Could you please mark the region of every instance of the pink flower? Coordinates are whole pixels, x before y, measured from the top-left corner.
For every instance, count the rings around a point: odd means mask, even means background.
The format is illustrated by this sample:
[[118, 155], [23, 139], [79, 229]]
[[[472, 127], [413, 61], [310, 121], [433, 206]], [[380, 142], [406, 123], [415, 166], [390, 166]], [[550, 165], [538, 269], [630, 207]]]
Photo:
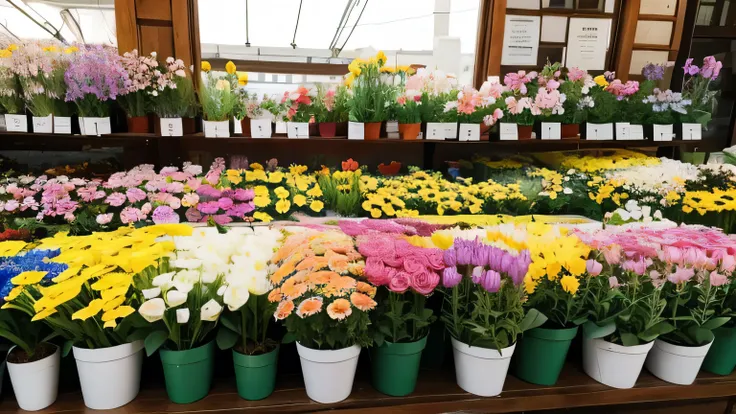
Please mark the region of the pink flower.
[[609, 287], [612, 289], [619, 287], [620, 285], [617, 278], [614, 276], [610, 276], [609, 279]]
[[462, 278], [462, 276], [457, 270], [455, 266], [444, 269], [442, 279], [443, 286], [447, 288], [452, 288], [459, 284]]
[[194, 206], [196, 206], [199, 201], [199, 196], [195, 193], [190, 193], [183, 196], [181, 201], [182, 205], [189, 207]]
[[133, 207], [125, 207], [120, 214], [120, 219], [122, 223], [127, 224], [138, 222], [138, 221], [145, 220], [146, 216], [140, 209]]
[[15, 210], [19, 208], [20, 205], [18, 201], [13, 199], [14, 200], [8, 200], [5, 204], [5, 210], [9, 212], [15, 211]]
[[667, 276], [667, 279], [672, 283], [677, 284], [689, 281], [693, 277], [695, 272], [692, 268], [685, 268], [678, 265], [676, 271]]
[[106, 203], [114, 207], [118, 207], [122, 205], [126, 200], [126, 196], [124, 194], [115, 192], [115, 193], [110, 194], [105, 200]]
[[170, 224], [179, 223], [179, 217], [176, 213], [171, 207], [163, 205], [156, 208], [153, 213], [152, 219], [155, 224]]
[[195, 208], [190, 208], [185, 212], [185, 216], [189, 222], [199, 222], [202, 218], [202, 214]]
[[497, 82], [493, 82], [487, 81], [482, 84], [482, 85], [477, 94], [484, 99], [484, 100], [490, 98], [496, 99], [500, 99], [504, 90], [504, 86]]
[[218, 199], [217, 204], [221, 210], [227, 210], [232, 207], [233, 203], [232, 199], [224, 197], [222, 198]]
[[113, 217], [113, 213], [108, 213], [104, 214], [101, 214], [97, 215], [96, 220], [97, 224], [103, 225], [107, 224], [111, 221]]
[[369, 281], [374, 285], [379, 286], [385, 285], [389, 283], [390, 279], [388, 272], [389, 268], [385, 267], [383, 262], [380, 258], [376, 257], [367, 257], [365, 264], [364, 272]]
[[714, 56], [709, 56], [703, 59], [703, 65], [700, 72], [702, 76], [708, 79], [715, 80], [719, 75], [723, 65], [722, 62], [716, 60]]
[[133, 203], [147, 199], [146, 198], [146, 193], [142, 190], [138, 188], [130, 188], [126, 191], [126, 195], [130, 203]]
[[402, 106], [404, 106], [406, 103], [407, 99], [405, 95], [402, 95], [397, 98], [397, 103]]
[[715, 287], [724, 285], [728, 283], [728, 277], [724, 275], [720, 274], [715, 271], [714, 271], [710, 273], [709, 281], [711, 285]]
[[152, 209], [152, 207], [151, 203], [146, 203], [141, 207], [141, 211], [144, 215], [148, 215]]
[[586, 261], [586, 269], [589, 275], [594, 276], [598, 276], [602, 271], [602, 264], [595, 260], [591, 259]]
[[722, 258], [721, 263], [721, 267], [722, 271], [729, 273], [735, 272], [733, 271], [736, 270], [736, 259], [731, 255], [726, 255]]
[[397, 271], [393, 277], [389, 282], [388, 286], [391, 291], [398, 293], [402, 293], [406, 291], [410, 287], [411, 283], [411, 279], [410, 275], [403, 271]]

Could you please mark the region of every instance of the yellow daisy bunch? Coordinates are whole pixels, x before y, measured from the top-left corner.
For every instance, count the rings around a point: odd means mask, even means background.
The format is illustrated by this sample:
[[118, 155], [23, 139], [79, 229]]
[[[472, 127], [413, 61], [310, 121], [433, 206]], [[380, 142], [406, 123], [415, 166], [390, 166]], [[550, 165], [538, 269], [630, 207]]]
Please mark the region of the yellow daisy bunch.
[[660, 158], [653, 157], [634, 151], [621, 149], [613, 151], [609, 154], [601, 154], [597, 151], [592, 153], [572, 153], [556, 152], [544, 154], [537, 154], [536, 157], [548, 164], [566, 169], [573, 169], [585, 172], [591, 172], [634, 167], [639, 166], [649, 166], [661, 164]]
[[543, 191], [550, 199], [554, 200], [557, 198], [557, 194], [563, 191], [562, 183], [564, 178], [562, 174], [556, 171], [545, 168], [533, 168], [526, 173], [528, 177], [542, 177], [541, 185], [542, 184]]
[[589, 198], [598, 204], [602, 204], [605, 200], [610, 199], [618, 206], [621, 206], [629, 198], [629, 194], [624, 191], [616, 191], [618, 190], [622, 190], [623, 182], [620, 180], [602, 177], [600, 176], [594, 176], [585, 184], [591, 189], [588, 193]]
[[559, 227], [538, 223], [531, 223], [526, 226], [527, 239], [525, 243], [530, 253], [531, 263], [524, 281], [527, 293], [533, 293], [541, 279], [546, 277], [549, 281], [558, 281], [564, 291], [573, 295], [577, 292], [580, 283], [578, 279], [586, 273], [586, 262], [591, 250], [589, 246], [584, 243], [574, 234], [569, 234], [567, 230]]
[[736, 210], [736, 189], [723, 190], [715, 188], [711, 191], [686, 191], [682, 197], [682, 212], [689, 213], [696, 211], [701, 215], [711, 212], [726, 212]]

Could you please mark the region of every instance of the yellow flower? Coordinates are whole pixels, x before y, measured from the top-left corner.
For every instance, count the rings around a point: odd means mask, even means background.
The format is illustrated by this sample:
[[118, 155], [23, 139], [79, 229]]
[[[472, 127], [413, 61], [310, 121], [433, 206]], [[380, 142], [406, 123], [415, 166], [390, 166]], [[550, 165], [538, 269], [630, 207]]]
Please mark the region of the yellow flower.
[[294, 196], [293, 199], [294, 204], [298, 206], [299, 207], [301, 207], [305, 205], [307, 200], [305, 196], [301, 194], [298, 194]]
[[567, 292], [573, 295], [577, 292], [580, 284], [577, 278], [573, 276], [567, 275], [560, 278], [560, 283], [563, 289]]
[[11, 283], [15, 285], [29, 285], [39, 283], [48, 272], [44, 271], [25, 271], [16, 276], [11, 279]]
[[79, 51], [79, 48], [75, 46], [72, 46], [65, 48], [64, 51], [65, 54], [70, 54]]
[[[348, 88], [352, 88], [351, 87], [355, 79], [356, 78], [354, 74], [350, 73], [345, 79], [344, 81], [344, 85]], [[5, 57], [3, 56], [2, 55], [3, 50], [0, 50], [0, 57]]]
[[606, 87], [610, 85], [609, 84], [604, 75], [599, 75], [594, 78], [594, 82], [598, 85], [602, 87]]
[[205, 72], [209, 72], [211, 69], [211, 64], [207, 61], [202, 61], [201, 64], [201, 70]]
[[284, 199], [280, 199], [276, 204], [275, 207], [276, 211], [281, 214], [284, 214], [288, 212], [291, 204], [288, 200]]
[[373, 218], [380, 218], [382, 214], [382, 211], [379, 209], [374, 208], [370, 210], [371, 216]]
[[270, 205], [271, 201], [270, 197], [266, 196], [255, 196], [254, 199], [254, 204], [255, 206], [260, 208], [264, 208]]
[[243, 178], [241, 174], [241, 171], [233, 169], [229, 169], [226, 171], [226, 175], [229, 182], [235, 185], [241, 183]]
[[289, 195], [289, 191], [284, 188], [285, 187], [279, 186], [281, 187], [277, 187], [274, 191], [274, 194], [280, 199], [286, 199]]
[[255, 162], [250, 164], [250, 168], [253, 170], [262, 170], [264, 169], [262, 165], [259, 163]]
[[254, 187], [254, 195], [257, 197], [265, 197], [269, 196], [268, 188], [266, 186], [262, 185], [257, 185], [259, 186]]
[[12, 52], [6, 49], [0, 49], [0, 58], [8, 58], [12, 56]]
[[235, 74], [236, 70], [236, 66], [232, 61], [228, 61], [226, 65], [225, 66], [226, 72], [231, 75]]
[[16, 286], [9, 292], [7, 297], [3, 299], [7, 302], [9, 302], [13, 300], [19, 296], [22, 292], [24, 288], [23, 286]]
[[101, 318], [103, 322], [113, 321], [119, 318], [124, 318], [133, 313], [136, 310], [130, 306], [120, 306], [114, 309], [109, 310], [104, 313]]
[[315, 212], [319, 212], [324, 208], [324, 204], [323, 202], [318, 200], [315, 200], [310, 203], [310, 209]]
[[18, 50], [18, 46], [15, 44], [11, 44], [7, 47], [7, 51], [8, 50], [12, 52]]
[[306, 194], [311, 197], [321, 197], [323, 194], [318, 184], [316, 184], [309, 190], [308, 190]]
[[33, 322], [35, 321], [42, 320], [51, 315], [56, 313], [58, 311], [54, 308], [48, 308], [38, 313], [33, 317], [31, 321]]
[[238, 72], [237, 74], [238, 80], [238, 84], [241, 86], [246, 86], [248, 82], [248, 74], [244, 72]]
[[[308, 169], [308, 167], [304, 165], [291, 165], [289, 168], [289, 172], [293, 175], [297, 175], [305, 173]], [[324, 165], [323, 168], [325, 168]]]
[[253, 214], [253, 218], [260, 221], [267, 223], [273, 220], [271, 216], [266, 213], [262, 212], [256, 212]]
[[361, 73], [361, 69], [359, 64], [354, 61], [348, 65], [348, 67], [349, 71], [352, 76], [355, 77], [359, 76]]
[[387, 61], [387, 57], [383, 51], [379, 51], [376, 56], [376, 58], [379, 64], [379, 66], [383, 66]]
[[393, 74], [396, 72], [397, 68], [394, 66], [383, 66], [380, 68], [380, 72], [382, 73], [386, 73]]
[[107, 328], [114, 329], [117, 325], [116, 321], [114, 319], [104, 323], [103, 328]]
[[275, 171], [268, 174], [268, 182], [270, 183], [277, 184], [282, 182], [284, 178], [284, 174], [283, 173], [279, 171]]
[[104, 305], [104, 301], [101, 299], [93, 299], [86, 308], [81, 309], [75, 312], [72, 316], [72, 320], [80, 319], [84, 321], [91, 317], [93, 317], [99, 313], [102, 309]]

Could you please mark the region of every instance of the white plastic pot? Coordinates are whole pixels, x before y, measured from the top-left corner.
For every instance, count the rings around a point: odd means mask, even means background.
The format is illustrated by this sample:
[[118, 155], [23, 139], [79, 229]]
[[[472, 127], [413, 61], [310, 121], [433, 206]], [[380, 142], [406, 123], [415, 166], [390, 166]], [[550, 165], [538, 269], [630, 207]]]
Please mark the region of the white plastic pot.
[[[21, 409], [28, 411], [35, 411], [43, 409], [54, 403], [57, 397], [58, 389], [60, 361], [60, 351], [57, 346], [55, 352], [51, 355], [37, 361], [25, 363], [17, 363], [7, 362], [7, 367], [14, 392], [17, 402]], [[16, 347], [11, 347], [10, 352]]]
[[305, 347], [297, 342], [297, 348], [300, 358], [307, 396], [315, 401], [324, 404], [335, 403], [346, 399], [351, 393], [361, 347], [357, 345], [336, 350], [317, 350]]
[[671, 344], [658, 338], [654, 343], [654, 347], [647, 357], [645, 367], [655, 376], [665, 381], [676, 384], [685, 385], [689, 385], [693, 383], [711, 346], [712, 342], [702, 346], [690, 347]]
[[614, 388], [625, 389], [631, 388], [635, 385], [644, 364], [648, 353], [652, 348], [654, 342], [628, 347], [612, 343], [599, 338], [593, 339], [583, 338], [583, 360], [584, 370], [590, 377], [599, 382]]
[[457, 383], [464, 390], [472, 394], [485, 397], [496, 396], [502, 392], [509, 366], [516, 344], [499, 350], [471, 346], [452, 338], [453, 352]]
[[73, 351], [77, 366], [84, 402], [87, 407], [93, 409], [112, 409], [125, 405], [134, 399], [139, 392], [141, 372], [143, 357], [143, 341], [136, 341], [131, 343], [106, 348], [94, 349], [88, 349], [73, 347]]

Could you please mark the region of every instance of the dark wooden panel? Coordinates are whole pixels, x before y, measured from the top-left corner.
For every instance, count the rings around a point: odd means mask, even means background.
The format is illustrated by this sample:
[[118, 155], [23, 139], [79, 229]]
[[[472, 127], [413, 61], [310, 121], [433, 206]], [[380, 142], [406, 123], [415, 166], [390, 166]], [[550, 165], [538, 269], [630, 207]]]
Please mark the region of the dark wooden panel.
[[[615, 45], [615, 70], [617, 77], [623, 81], [627, 81], [630, 70], [632, 54], [638, 18], [640, 18], [639, 13], [641, 0], [628, 0], [622, 4], [621, 21], [619, 25], [619, 31]], [[648, 20], [656, 20], [654, 19], [645, 19]]]
[[138, 48], [138, 32], [136, 22], [136, 13], [135, 0], [116, 0], [115, 5], [116, 34], [118, 49], [122, 53]]
[[192, 63], [192, 47], [191, 28], [188, 3], [187, 0], [171, 0], [173, 33], [174, 57], [182, 59], [188, 68]]
[[170, 0], [135, 0], [136, 6], [136, 16], [140, 19], [169, 20], [172, 20], [172, 12]]
[[174, 55], [173, 42], [173, 29], [170, 27], [148, 26], [139, 26], [140, 38], [140, 45], [139, 52], [142, 54], [147, 54], [154, 51], [157, 52], [158, 56], [163, 58]]
[[491, 34], [490, 50], [489, 54], [488, 71], [487, 76], [501, 76], [501, 65], [503, 45], [505, 30], [505, 22], [507, 2], [506, 0], [495, 0], [493, 4]]

